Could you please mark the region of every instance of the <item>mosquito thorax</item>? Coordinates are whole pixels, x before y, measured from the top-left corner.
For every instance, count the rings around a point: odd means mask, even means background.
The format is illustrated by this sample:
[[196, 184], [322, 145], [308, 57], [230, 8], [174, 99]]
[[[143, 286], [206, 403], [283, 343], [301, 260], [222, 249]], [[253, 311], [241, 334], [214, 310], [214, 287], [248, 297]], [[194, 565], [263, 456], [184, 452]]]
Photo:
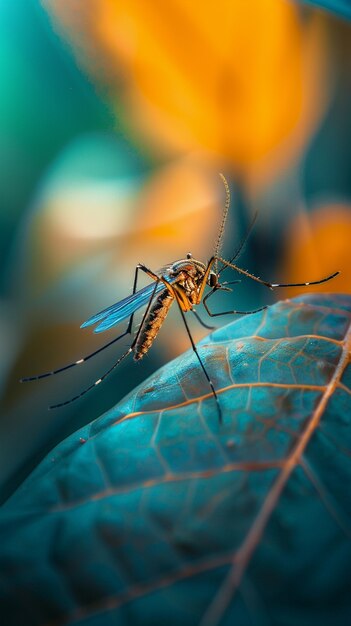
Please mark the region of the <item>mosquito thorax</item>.
[[188, 253], [185, 259], [182, 259], [173, 263], [170, 269], [171, 276], [176, 277], [177, 284], [183, 288], [191, 304], [196, 304], [198, 300], [198, 294], [202, 284], [206, 270], [206, 266], [202, 262], [197, 260], [192, 257], [191, 253]]
[[193, 278], [196, 282], [202, 279], [204, 275], [206, 270], [206, 266], [201, 262], [193, 258], [189, 252], [186, 257], [186, 259], [182, 259], [173, 263], [170, 268], [170, 272], [172, 276], [182, 275], [185, 277], [189, 277]]

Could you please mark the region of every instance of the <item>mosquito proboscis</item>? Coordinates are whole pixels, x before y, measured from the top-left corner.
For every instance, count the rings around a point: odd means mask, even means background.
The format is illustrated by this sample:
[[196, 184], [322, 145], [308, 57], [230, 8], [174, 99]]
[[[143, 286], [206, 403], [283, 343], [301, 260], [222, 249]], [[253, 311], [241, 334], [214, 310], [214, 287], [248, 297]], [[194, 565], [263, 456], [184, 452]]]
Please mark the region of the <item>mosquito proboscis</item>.
[[[133, 354], [136, 361], [140, 360], [150, 349], [173, 303], [177, 304], [193, 350], [206, 379], [216, 403], [220, 422], [222, 421], [222, 411], [217, 392], [194, 342], [186, 317], [187, 312], [192, 312], [203, 326], [209, 329], [214, 328], [204, 323], [194, 307], [202, 303], [209, 317], [240, 314], [247, 315], [263, 310], [266, 306], [250, 311], [232, 310], [213, 313], [209, 307], [208, 300], [218, 290], [232, 291], [230, 286], [241, 281], [220, 282], [220, 275], [226, 268], [230, 268], [245, 277], [257, 282], [270, 289], [293, 287], [304, 287], [321, 284], [330, 280], [339, 275], [338, 271], [319, 280], [297, 283], [273, 283], [262, 279], [235, 264], [243, 249], [252, 230], [257, 217], [256, 213], [246, 234], [233, 257], [229, 261], [223, 258], [220, 253], [230, 202], [230, 190], [225, 176], [220, 174], [226, 193], [226, 201], [213, 255], [206, 264], [193, 258], [190, 252], [184, 258], [171, 263], [155, 272], [143, 264], [136, 265], [132, 294], [94, 315], [82, 324], [81, 328], [95, 325], [94, 333], [100, 333], [108, 330], [129, 318], [126, 330], [118, 336], [93, 352], [73, 362], [54, 370], [37, 375], [22, 378], [20, 382], [28, 382], [48, 377], [82, 364], [124, 337], [132, 334], [134, 313], [142, 307], [146, 307], [139, 327], [130, 346], [101, 377], [74, 397], [49, 407], [51, 409], [60, 408], [80, 398], [105, 380], [110, 373], [129, 355]], [[137, 289], [139, 271], [144, 273], [154, 282], [141, 289]], [[204, 295], [206, 286], [211, 289]]]

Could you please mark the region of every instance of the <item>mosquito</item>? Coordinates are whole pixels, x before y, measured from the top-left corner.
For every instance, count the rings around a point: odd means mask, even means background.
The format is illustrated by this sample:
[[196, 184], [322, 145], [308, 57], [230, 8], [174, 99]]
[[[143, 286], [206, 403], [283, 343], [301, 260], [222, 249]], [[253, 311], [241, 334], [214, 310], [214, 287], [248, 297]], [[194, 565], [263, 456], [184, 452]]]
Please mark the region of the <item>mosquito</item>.
[[[129, 318], [126, 330], [121, 334], [90, 354], [55, 370], [37, 375], [22, 378], [19, 382], [28, 382], [49, 377], [84, 363], [128, 335], [132, 335], [134, 315], [140, 308], [146, 306], [141, 322], [129, 347], [101, 377], [74, 397], [49, 407], [49, 409], [57, 409], [77, 400], [105, 380], [131, 353], [135, 361], [139, 361], [146, 355], [156, 338], [165, 320], [172, 305], [176, 303], [183, 321], [190, 343], [205, 377], [217, 406], [219, 421], [222, 422], [222, 413], [218, 395], [193, 339], [186, 317], [187, 312], [192, 312], [199, 322], [207, 329], [214, 329], [202, 321], [194, 307], [202, 303], [210, 318], [225, 315], [248, 315], [264, 310], [266, 306], [250, 311], [235, 310], [216, 312], [210, 310], [208, 301], [216, 291], [233, 291], [229, 286], [242, 281], [220, 282], [220, 276], [225, 269], [230, 268], [243, 276], [259, 283], [271, 290], [289, 287], [304, 287], [321, 284], [330, 280], [339, 275], [338, 271], [319, 280], [299, 283], [274, 283], [266, 281], [239, 267], [235, 262], [240, 255], [254, 226], [257, 217], [256, 213], [245, 236], [241, 242], [235, 254], [229, 261], [222, 258], [220, 254], [230, 203], [230, 190], [225, 176], [220, 174], [225, 189], [226, 197], [221, 223], [218, 232], [213, 255], [206, 264], [194, 258], [189, 251], [185, 259], [181, 259], [167, 265], [155, 272], [140, 263], [136, 266], [132, 294], [94, 315], [82, 324], [81, 329], [95, 325], [94, 333], [105, 332]], [[139, 272], [145, 273], [153, 281], [150, 285], [137, 290]], [[206, 286], [211, 289], [204, 295]]]

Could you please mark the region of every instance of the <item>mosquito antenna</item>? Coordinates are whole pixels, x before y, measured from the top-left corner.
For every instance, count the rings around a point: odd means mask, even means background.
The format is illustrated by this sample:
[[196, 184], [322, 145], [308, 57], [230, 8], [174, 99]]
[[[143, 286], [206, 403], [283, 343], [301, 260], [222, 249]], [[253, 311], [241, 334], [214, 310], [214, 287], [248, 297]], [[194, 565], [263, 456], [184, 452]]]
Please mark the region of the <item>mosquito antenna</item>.
[[[226, 194], [226, 199], [222, 219], [218, 233], [217, 239], [215, 244], [214, 255], [215, 257], [219, 256], [221, 248], [227, 217], [230, 205], [230, 191], [228, 183], [225, 177], [222, 173], [219, 173], [224, 185]], [[218, 268], [218, 262], [216, 258], [215, 263], [215, 271], [217, 274]]]
[[[233, 257], [230, 259], [230, 263], [232, 263], [239, 257], [245, 246], [250, 236], [256, 222], [258, 215], [258, 211], [256, 211], [252, 219], [248, 229], [241, 241], [238, 248], [235, 253]], [[218, 275], [220, 275], [224, 269], [228, 266], [222, 265], [218, 272]]]

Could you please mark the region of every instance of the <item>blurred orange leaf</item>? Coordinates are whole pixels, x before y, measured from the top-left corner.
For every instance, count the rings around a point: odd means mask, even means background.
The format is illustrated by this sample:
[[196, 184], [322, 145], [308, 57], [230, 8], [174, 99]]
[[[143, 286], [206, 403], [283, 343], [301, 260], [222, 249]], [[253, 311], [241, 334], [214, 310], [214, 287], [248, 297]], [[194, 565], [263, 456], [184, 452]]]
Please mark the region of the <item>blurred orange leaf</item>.
[[314, 29], [316, 20], [302, 21], [299, 7], [285, 0], [253, 0], [249, 2], [221, 0], [199, 6], [182, 0], [164, 3], [133, 0], [127, 3], [114, 0], [69, 1], [65, 0], [44, 0], [44, 4], [58, 17], [80, 52], [81, 59], [113, 88], [114, 97], [121, 98], [121, 85], [125, 87], [123, 99], [128, 111], [128, 123], [132, 124], [133, 132], [141, 130], [168, 150], [187, 150], [200, 149], [230, 161], [237, 168], [246, 168], [263, 159], [283, 142], [293, 140], [289, 150], [296, 150], [311, 129], [311, 120], [316, 120], [323, 98], [319, 97], [319, 75], [310, 63], [316, 52], [314, 30], [318, 31], [316, 38], [320, 38], [319, 28]]
[[[309, 280], [317, 279], [333, 271], [340, 270], [341, 274], [332, 284], [324, 283], [313, 289], [322, 292], [334, 291], [350, 293], [351, 287], [350, 247], [351, 233], [351, 206], [341, 205], [334, 204], [321, 207], [308, 214], [300, 213], [295, 217], [289, 227], [284, 248], [285, 252], [285, 275], [290, 281], [300, 280], [301, 276]], [[290, 297], [301, 292], [299, 288], [293, 288], [288, 291]]]

